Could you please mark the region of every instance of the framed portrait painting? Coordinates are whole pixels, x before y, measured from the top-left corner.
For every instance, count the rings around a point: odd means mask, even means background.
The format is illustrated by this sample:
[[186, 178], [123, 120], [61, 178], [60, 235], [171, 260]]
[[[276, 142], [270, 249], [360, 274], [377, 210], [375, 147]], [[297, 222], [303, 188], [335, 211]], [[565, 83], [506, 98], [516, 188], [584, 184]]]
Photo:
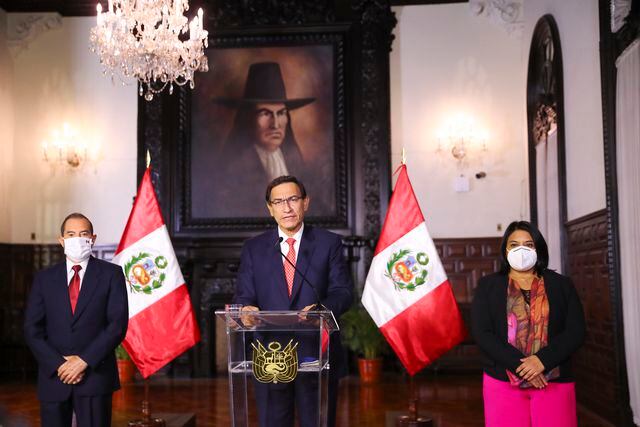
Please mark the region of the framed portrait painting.
[[266, 205], [266, 187], [271, 180], [282, 175], [294, 175], [302, 181], [310, 198], [307, 220], [322, 226], [336, 228], [347, 228], [347, 170], [348, 154], [344, 114], [345, 108], [343, 34], [336, 33], [230, 37], [217, 37], [207, 51], [209, 71], [196, 76], [196, 86], [192, 93], [180, 91], [187, 110], [180, 121], [178, 134], [182, 136], [178, 156], [181, 164], [178, 182], [181, 208], [176, 232], [260, 229], [271, 222]]

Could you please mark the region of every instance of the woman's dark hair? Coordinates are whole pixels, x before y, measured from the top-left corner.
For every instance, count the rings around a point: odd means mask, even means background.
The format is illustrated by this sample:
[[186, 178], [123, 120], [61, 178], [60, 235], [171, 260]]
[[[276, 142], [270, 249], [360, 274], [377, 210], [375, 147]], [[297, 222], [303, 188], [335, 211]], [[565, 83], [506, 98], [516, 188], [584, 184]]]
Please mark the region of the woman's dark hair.
[[504, 274], [508, 274], [510, 270], [510, 266], [508, 262], [506, 253], [507, 251], [508, 239], [513, 232], [520, 230], [528, 232], [531, 236], [534, 243], [537, 256], [537, 261], [534, 267], [534, 270], [540, 277], [548, 267], [549, 256], [547, 243], [541, 233], [536, 226], [527, 221], [513, 221], [505, 230], [500, 247], [500, 257], [501, 265], [500, 272]]
[[266, 189], [265, 199], [267, 203], [270, 203], [271, 192], [273, 188], [279, 185], [286, 183], [293, 183], [297, 185], [300, 190], [302, 199], [306, 199], [307, 195], [306, 190], [303, 184], [300, 180], [293, 176], [285, 175], [278, 177], [271, 181], [268, 185]]

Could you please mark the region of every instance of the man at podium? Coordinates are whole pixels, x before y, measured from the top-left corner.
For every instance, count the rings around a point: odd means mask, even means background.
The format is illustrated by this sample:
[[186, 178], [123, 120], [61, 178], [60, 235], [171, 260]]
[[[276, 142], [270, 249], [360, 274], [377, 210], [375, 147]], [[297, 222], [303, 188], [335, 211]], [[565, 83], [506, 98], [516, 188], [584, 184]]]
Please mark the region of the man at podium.
[[[337, 318], [350, 308], [353, 300], [353, 285], [344, 257], [341, 237], [331, 232], [304, 224], [304, 217], [309, 207], [310, 199], [302, 182], [292, 176], [279, 176], [267, 186], [265, 197], [267, 209], [277, 223], [277, 227], [246, 241], [242, 250], [240, 267], [238, 272], [234, 302], [243, 305], [242, 311], [310, 310], [319, 302]], [[295, 381], [285, 384], [263, 384], [256, 382], [255, 392], [260, 427], [292, 427], [294, 423], [294, 407], [297, 411], [300, 427], [317, 427], [317, 420], [305, 415], [317, 413], [318, 405], [314, 384], [299, 376]], [[344, 355], [338, 333], [333, 333], [330, 342], [330, 365], [327, 418], [329, 427], [335, 425], [338, 379], [344, 374], [345, 366]]]

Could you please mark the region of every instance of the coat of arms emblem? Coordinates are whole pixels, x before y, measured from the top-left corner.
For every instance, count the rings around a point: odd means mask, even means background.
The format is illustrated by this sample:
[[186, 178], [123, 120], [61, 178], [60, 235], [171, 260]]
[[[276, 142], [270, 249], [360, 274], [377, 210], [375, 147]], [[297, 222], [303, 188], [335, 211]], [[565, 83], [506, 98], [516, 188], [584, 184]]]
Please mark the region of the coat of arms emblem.
[[257, 345], [252, 342], [253, 352], [253, 373], [256, 380], [262, 383], [287, 383], [292, 381], [297, 377], [298, 368], [297, 343], [293, 344], [291, 339], [282, 351], [280, 342], [272, 342], [268, 344], [268, 351], [261, 342], [256, 341]]
[[399, 291], [405, 289], [409, 291], [413, 291], [418, 287], [424, 284], [428, 275], [427, 266], [429, 262], [429, 256], [424, 252], [419, 252], [414, 256], [410, 250], [403, 249], [392, 254], [387, 262], [385, 275], [393, 281], [395, 289]]
[[166, 278], [166, 273], [162, 271], [167, 268], [168, 264], [167, 258], [161, 255], [150, 254], [146, 252], [141, 252], [137, 255], [132, 256], [124, 266], [124, 271], [126, 279], [132, 292], [137, 293], [151, 294], [156, 289], [160, 288]]

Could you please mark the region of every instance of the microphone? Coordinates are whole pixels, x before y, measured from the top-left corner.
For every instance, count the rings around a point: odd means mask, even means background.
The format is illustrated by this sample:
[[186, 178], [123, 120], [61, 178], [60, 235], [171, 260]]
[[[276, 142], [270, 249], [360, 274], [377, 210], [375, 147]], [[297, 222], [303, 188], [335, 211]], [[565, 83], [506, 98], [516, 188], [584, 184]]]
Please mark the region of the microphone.
[[275, 246], [286, 262], [288, 262], [301, 277], [303, 281], [307, 283], [313, 291], [316, 298], [316, 303], [311, 309], [311, 311], [323, 311], [321, 310], [331, 311], [326, 307], [320, 303], [320, 298], [316, 288], [306, 277], [304, 273], [296, 267], [296, 265], [290, 260], [287, 257], [282, 251], [280, 246], [283, 240], [283, 237], [279, 237], [277, 241]]

